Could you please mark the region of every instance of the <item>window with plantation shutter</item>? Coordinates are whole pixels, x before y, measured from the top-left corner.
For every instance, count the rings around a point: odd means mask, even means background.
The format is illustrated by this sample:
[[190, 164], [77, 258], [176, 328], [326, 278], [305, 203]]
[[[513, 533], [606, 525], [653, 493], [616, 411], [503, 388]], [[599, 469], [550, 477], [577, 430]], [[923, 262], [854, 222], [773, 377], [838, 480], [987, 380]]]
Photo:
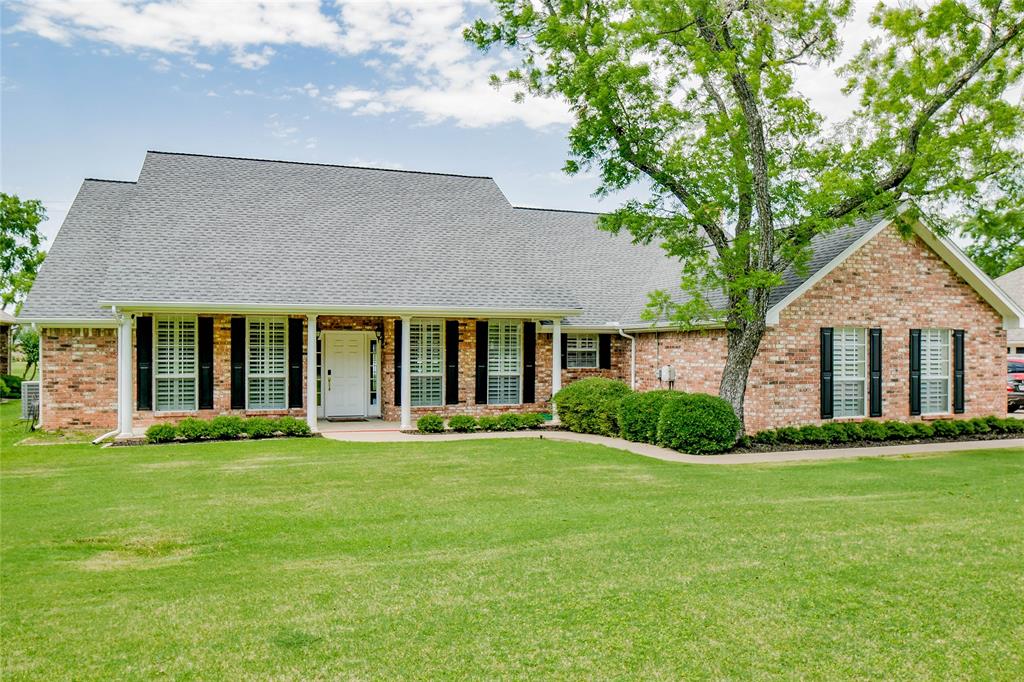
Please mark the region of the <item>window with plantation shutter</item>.
[[576, 368], [598, 368], [598, 334], [566, 334], [566, 367], [571, 369]]
[[410, 326], [410, 364], [411, 402], [412, 406], [439, 406], [443, 404], [443, 322], [437, 320], [413, 321]]
[[844, 417], [864, 417], [866, 412], [867, 357], [866, 330], [862, 328], [834, 328], [833, 333], [833, 416], [837, 418]]
[[950, 342], [950, 329], [921, 329], [921, 414], [944, 414], [950, 412], [950, 373], [951, 369]]
[[154, 324], [155, 364], [155, 409], [159, 411], [189, 411], [196, 410], [197, 400], [197, 321], [195, 317], [185, 316], [161, 316], [155, 318]]
[[490, 320], [488, 326], [488, 352], [487, 397], [488, 404], [518, 404], [522, 401], [520, 395], [522, 364], [521, 323], [515, 320]]
[[286, 346], [287, 330], [287, 318], [267, 317], [246, 317], [247, 329], [246, 339], [247, 345], [247, 409], [255, 410], [266, 409], [284, 409], [287, 405], [287, 350]]

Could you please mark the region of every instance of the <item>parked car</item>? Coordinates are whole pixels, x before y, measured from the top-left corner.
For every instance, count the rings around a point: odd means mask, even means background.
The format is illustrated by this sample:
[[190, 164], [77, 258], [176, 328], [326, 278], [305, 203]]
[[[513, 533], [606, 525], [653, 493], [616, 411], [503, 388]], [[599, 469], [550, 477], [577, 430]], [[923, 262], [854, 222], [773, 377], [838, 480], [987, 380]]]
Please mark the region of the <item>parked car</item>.
[[1008, 412], [1015, 412], [1024, 406], [1024, 356], [1010, 356], [1008, 360], [1007, 390], [1008, 392]]

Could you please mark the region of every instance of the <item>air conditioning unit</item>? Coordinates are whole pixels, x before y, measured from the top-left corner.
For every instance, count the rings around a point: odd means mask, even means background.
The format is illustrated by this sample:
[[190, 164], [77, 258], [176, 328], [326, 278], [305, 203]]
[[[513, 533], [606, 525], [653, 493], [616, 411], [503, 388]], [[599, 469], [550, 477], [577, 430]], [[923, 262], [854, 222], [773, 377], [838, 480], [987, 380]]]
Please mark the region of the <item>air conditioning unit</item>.
[[673, 382], [676, 378], [676, 373], [674, 367], [669, 365], [661, 367], [658, 371], [658, 377], [660, 381], [667, 382]]
[[34, 423], [38, 420], [40, 400], [40, 386], [39, 381], [24, 381], [21, 385], [21, 420], [30, 420]]

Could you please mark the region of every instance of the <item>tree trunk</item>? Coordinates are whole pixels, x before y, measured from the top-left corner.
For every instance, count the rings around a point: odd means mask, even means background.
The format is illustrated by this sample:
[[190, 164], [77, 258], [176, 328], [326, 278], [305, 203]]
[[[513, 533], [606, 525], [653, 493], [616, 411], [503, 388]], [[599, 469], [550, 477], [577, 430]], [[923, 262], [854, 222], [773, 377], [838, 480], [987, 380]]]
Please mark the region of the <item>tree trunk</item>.
[[[754, 321], [745, 321], [737, 326], [730, 327], [727, 333], [727, 358], [722, 374], [720, 386], [720, 396], [730, 403], [742, 426], [745, 426], [744, 407], [745, 392], [751, 366], [765, 331], [765, 324], [762, 318]], [[744, 434], [744, 428], [741, 428], [740, 435]]]

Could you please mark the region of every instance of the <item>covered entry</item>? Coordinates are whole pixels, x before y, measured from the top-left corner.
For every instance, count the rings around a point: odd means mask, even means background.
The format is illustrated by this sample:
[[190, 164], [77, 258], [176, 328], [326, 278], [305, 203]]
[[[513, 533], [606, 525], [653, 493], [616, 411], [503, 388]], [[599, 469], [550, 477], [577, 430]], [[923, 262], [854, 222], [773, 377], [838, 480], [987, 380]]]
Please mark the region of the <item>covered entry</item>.
[[379, 381], [379, 360], [378, 339], [372, 331], [323, 331], [321, 340], [323, 351], [321, 380], [323, 412], [325, 419], [380, 416]]

